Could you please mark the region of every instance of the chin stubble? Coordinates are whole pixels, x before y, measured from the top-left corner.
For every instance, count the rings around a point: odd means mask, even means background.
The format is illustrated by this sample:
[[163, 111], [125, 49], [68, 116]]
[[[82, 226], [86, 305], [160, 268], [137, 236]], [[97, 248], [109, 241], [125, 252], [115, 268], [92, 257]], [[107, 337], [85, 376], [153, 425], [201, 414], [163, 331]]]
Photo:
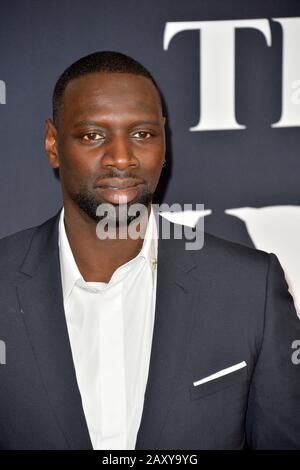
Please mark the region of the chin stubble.
[[[93, 194], [87, 193], [80, 192], [71, 194], [71, 198], [84, 213], [92, 220], [97, 223], [104, 219], [108, 214], [101, 215], [97, 215], [97, 210], [100, 204], [109, 204], [102, 201], [97, 200]], [[127, 226], [128, 225], [139, 216], [139, 212], [135, 215], [129, 215], [126, 213], [125, 217], [123, 212], [119, 210], [123, 205], [119, 206], [117, 203], [116, 205], [110, 204], [110, 206], [114, 208], [116, 212], [115, 217], [116, 227], [124, 225], [122, 222], [124, 218]], [[144, 206], [147, 210], [152, 200], [152, 194], [146, 187], [137, 199], [131, 202], [127, 206], [127, 212], [133, 204], [138, 204]]]

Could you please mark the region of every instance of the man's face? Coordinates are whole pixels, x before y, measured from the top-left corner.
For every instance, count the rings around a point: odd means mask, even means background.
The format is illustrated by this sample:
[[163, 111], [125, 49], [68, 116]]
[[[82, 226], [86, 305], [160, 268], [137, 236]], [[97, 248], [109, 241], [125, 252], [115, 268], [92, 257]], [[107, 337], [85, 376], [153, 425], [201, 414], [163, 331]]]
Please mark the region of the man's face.
[[149, 205], [158, 182], [165, 154], [164, 118], [162, 114], [158, 93], [152, 82], [144, 76], [124, 73], [101, 73], [89, 74], [71, 81], [65, 89], [56, 129], [50, 120], [46, 120], [46, 149], [50, 166], [58, 168], [62, 187], [65, 207], [71, 204], [81, 208], [91, 218], [97, 222], [96, 209], [100, 203], [109, 203], [114, 205], [139, 203]]

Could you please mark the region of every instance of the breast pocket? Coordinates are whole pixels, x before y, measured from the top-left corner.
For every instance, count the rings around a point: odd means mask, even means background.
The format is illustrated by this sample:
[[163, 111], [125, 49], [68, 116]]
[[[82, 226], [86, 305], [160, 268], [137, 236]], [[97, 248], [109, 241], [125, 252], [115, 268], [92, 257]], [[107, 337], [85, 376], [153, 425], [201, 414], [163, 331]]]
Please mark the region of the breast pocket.
[[197, 385], [192, 384], [190, 387], [190, 396], [191, 400], [193, 400], [213, 394], [226, 389], [230, 387], [246, 384], [248, 380], [248, 367], [246, 366], [222, 376], [213, 379], [201, 384]]

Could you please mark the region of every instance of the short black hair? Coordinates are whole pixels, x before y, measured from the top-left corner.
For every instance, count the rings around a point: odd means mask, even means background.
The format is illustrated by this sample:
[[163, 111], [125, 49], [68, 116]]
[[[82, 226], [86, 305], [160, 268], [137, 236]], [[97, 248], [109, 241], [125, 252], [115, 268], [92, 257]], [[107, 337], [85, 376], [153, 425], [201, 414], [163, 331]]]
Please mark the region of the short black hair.
[[77, 78], [88, 74], [97, 72], [120, 73], [129, 73], [143, 76], [151, 80], [157, 90], [160, 102], [162, 104], [161, 96], [159, 88], [153, 77], [147, 69], [140, 63], [131, 57], [122, 53], [113, 51], [98, 51], [83, 57], [73, 63], [61, 74], [56, 83], [54, 88], [52, 101], [53, 111], [53, 123], [57, 126], [59, 110], [61, 106], [64, 92], [69, 82]]

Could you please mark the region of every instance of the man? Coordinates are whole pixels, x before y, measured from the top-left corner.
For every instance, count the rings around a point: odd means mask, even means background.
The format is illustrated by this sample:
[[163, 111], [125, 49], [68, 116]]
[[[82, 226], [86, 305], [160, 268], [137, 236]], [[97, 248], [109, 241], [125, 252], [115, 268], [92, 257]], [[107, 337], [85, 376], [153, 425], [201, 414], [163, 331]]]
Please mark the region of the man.
[[[300, 338], [300, 324], [277, 257], [205, 234], [203, 249], [191, 251], [185, 249], [185, 240], [162, 237], [151, 203], [165, 159], [164, 119], [158, 88], [148, 71], [134, 60], [120, 53], [102, 52], [84, 57], [69, 67], [58, 80], [53, 94], [53, 120], [47, 119], [45, 145], [50, 167], [58, 169], [63, 197], [63, 210], [40, 226], [26, 230], [1, 240], [0, 317], [1, 340], [6, 343], [6, 364], [0, 366], [0, 449], [258, 449], [300, 449], [300, 366], [292, 358], [292, 344]], [[116, 210], [117, 237], [101, 237], [97, 229], [106, 216], [100, 209], [109, 204]], [[120, 229], [125, 227], [127, 236], [133, 220], [147, 221], [139, 237], [119, 237]], [[137, 203], [146, 208], [139, 219], [129, 217], [129, 207]], [[128, 209], [125, 219], [121, 215], [125, 205]]]

